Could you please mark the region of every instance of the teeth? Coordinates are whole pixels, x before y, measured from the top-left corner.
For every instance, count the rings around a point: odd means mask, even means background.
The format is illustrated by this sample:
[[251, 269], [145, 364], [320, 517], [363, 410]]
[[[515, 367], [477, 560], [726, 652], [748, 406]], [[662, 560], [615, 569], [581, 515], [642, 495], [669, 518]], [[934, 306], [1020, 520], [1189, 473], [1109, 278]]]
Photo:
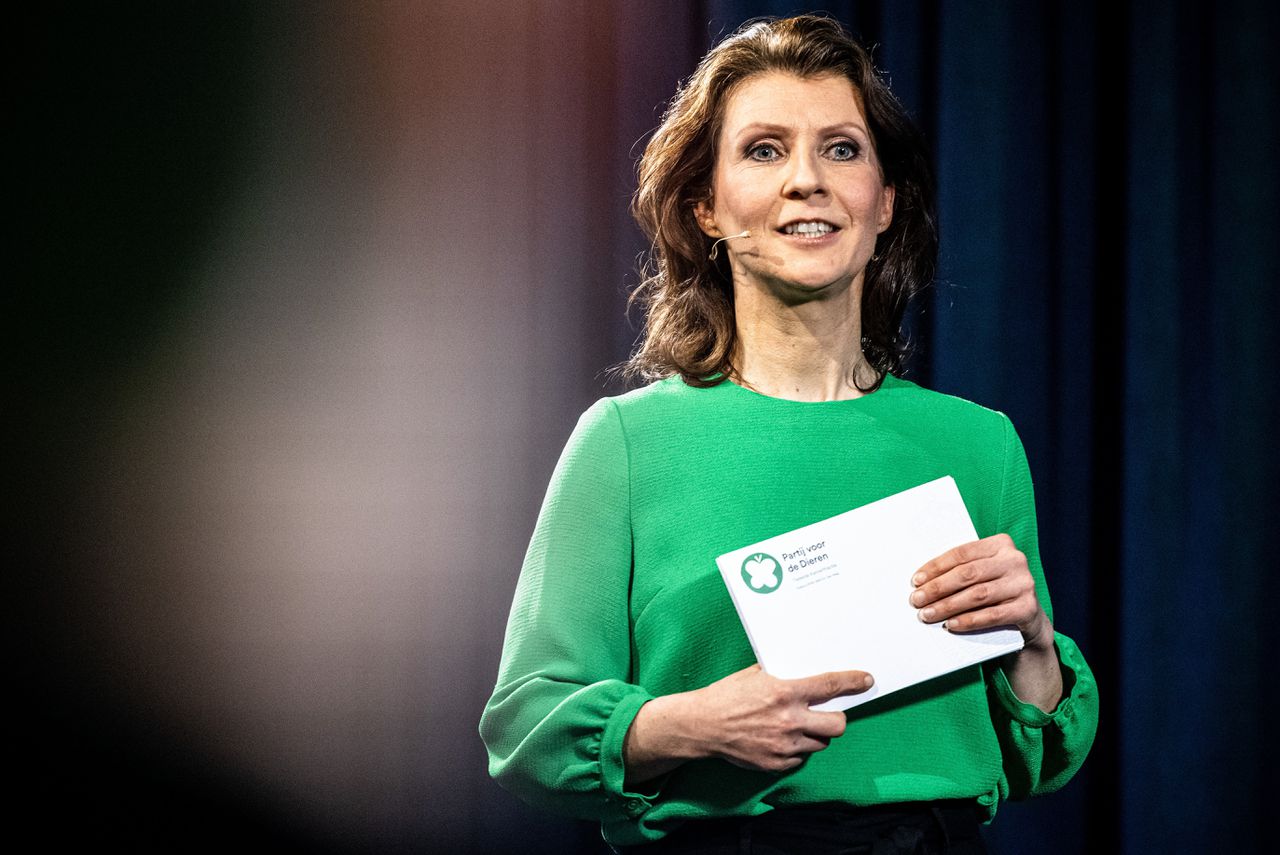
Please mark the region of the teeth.
[[829, 233], [834, 231], [834, 227], [828, 223], [815, 221], [813, 222], [806, 222], [792, 223], [785, 226], [783, 230], [785, 234], [818, 235]]

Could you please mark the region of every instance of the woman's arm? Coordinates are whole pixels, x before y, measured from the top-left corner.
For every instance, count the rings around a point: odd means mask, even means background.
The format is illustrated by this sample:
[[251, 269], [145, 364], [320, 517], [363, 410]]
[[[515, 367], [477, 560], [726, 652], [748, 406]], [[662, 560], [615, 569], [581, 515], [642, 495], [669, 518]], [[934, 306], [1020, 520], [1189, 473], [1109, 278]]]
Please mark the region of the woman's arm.
[[496, 684], [480, 721], [480, 732], [488, 750], [490, 775], [530, 804], [585, 819], [619, 820], [637, 816], [649, 808], [645, 795], [625, 790], [622, 742], [635, 714], [653, 695], [632, 682], [628, 597], [632, 553], [627, 449], [616, 404], [604, 399], [581, 417], [553, 474], [517, 584]]
[[1003, 466], [996, 526], [1001, 533], [954, 549], [923, 567], [913, 580], [917, 587], [911, 596], [926, 622], [945, 621], [949, 630], [964, 631], [996, 626], [1017, 625], [1026, 643], [1022, 650], [986, 667], [992, 723], [1002, 748], [1004, 777], [1000, 784], [1002, 797], [1024, 797], [1057, 789], [1075, 774], [1091, 747], [1098, 722], [1097, 686], [1090, 669], [1073, 640], [1053, 630], [1051, 601], [1039, 558], [1034, 493], [1025, 451], [1011, 423], [1001, 415], [1004, 433]]
[[1024, 702], [1033, 705], [1047, 713], [1053, 712], [1061, 700], [1063, 693], [1062, 671], [1055, 645], [1055, 636], [1052, 625], [1047, 616], [1041, 611], [1043, 628], [1030, 637], [1024, 636], [1025, 643], [1023, 649], [1004, 658], [1001, 665], [1016, 696]]

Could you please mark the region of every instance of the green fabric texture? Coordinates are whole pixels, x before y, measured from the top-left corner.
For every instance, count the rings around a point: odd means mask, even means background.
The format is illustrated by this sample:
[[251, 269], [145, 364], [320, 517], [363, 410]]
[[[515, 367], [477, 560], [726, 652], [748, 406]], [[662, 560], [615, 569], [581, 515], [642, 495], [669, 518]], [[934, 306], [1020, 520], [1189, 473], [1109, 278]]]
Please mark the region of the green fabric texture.
[[767, 397], [728, 382], [703, 390], [673, 378], [595, 404], [582, 416], [556, 466], [517, 586], [496, 687], [480, 723], [494, 778], [531, 804], [602, 823], [606, 840], [622, 846], [658, 839], [691, 818], [757, 815], [778, 806], [828, 802], [862, 805], [930, 799], [971, 799], [989, 818], [1002, 798], [1021, 798], [1059, 788], [1080, 766], [1093, 740], [1098, 714], [1096, 683], [1074, 642], [1059, 633], [1056, 640], [1067, 693], [1051, 715], [1018, 700], [997, 663], [970, 667], [849, 710], [847, 733], [785, 775], [748, 771], [715, 758], [688, 762], [641, 793], [624, 789], [623, 739], [640, 706], [655, 696], [701, 688], [756, 661], [714, 560], [718, 555], [947, 475], [953, 475], [981, 537], [1005, 531], [1026, 555], [1044, 609], [1053, 617], [1038, 553], [1032, 481], [1022, 444], [1007, 416], [889, 375], [878, 391], [850, 401], [803, 403]]

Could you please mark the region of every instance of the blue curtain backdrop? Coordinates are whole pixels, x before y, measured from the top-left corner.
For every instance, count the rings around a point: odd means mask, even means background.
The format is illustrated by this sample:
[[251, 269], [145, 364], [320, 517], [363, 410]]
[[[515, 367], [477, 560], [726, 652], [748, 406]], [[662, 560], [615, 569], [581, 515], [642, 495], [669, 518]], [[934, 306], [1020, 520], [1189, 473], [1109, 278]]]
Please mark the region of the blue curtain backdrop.
[[[1276, 580], [1267, 563], [1276, 474], [1276, 339], [1265, 330], [1278, 309], [1280, 174], [1272, 158], [1279, 139], [1274, 7], [1242, 3], [956, 4], [835, 3], [824, 8], [860, 33], [932, 139], [938, 170], [943, 241], [940, 281], [915, 318], [925, 348], [914, 369], [922, 383], [1007, 411], [1023, 435], [1037, 485], [1043, 549], [1061, 627], [1079, 639], [1099, 677], [1103, 706], [1098, 742], [1082, 774], [1055, 797], [1005, 808], [988, 837], [999, 852], [1077, 852], [1118, 839], [1125, 851], [1252, 851], [1261, 844], [1275, 741], [1262, 712], [1275, 706], [1274, 670], [1264, 640]], [[708, 6], [713, 32], [755, 15], [796, 12], [795, 3], [714, 2]]]
[[[1260, 845], [1276, 743], [1262, 712], [1275, 707], [1274, 666], [1265, 645], [1266, 605], [1275, 601], [1275, 574], [1267, 567], [1276, 478], [1276, 339], [1266, 331], [1278, 307], [1280, 176], [1272, 155], [1279, 140], [1274, 7], [1245, 3], [955, 4], [839, 3], [824, 7], [859, 32], [928, 132], [937, 157], [943, 242], [940, 282], [915, 319], [925, 349], [915, 368], [923, 383], [1009, 412], [1025, 440], [1037, 486], [1043, 552], [1061, 626], [1079, 639], [1099, 677], [1103, 706], [1098, 742], [1081, 776], [1055, 797], [1005, 808], [988, 835], [999, 852], [1077, 852], [1118, 839], [1124, 851], [1253, 851]], [[792, 3], [709, 3], [715, 24], [799, 9]]]
[[996, 853], [1259, 852], [1272, 803], [1277, 698], [1271, 610], [1280, 599], [1275, 562], [1280, 284], [1280, 82], [1276, 4], [1243, 0], [1090, 3], [852, 2], [809, 4], [724, 1], [601, 4], [584, 0], [464, 3], [155, 5], [124, 10], [50, 8], [26, 34], [37, 56], [18, 76], [18, 271], [9, 295], [20, 438], [11, 472], [9, 552], [22, 608], [13, 624], [23, 815], [39, 816], [51, 842], [125, 842], [136, 848], [255, 847], [303, 851], [602, 852], [597, 828], [526, 809], [487, 778], [475, 723], [493, 683], [506, 609], [546, 479], [578, 413], [609, 388], [603, 369], [625, 357], [636, 333], [623, 312], [641, 240], [626, 214], [635, 156], [676, 84], [720, 36], [754, 16], [825, 10], [860, 35], [926, 132], [937, 162], [943, 243], [939, 281], [909, 316], [920, 346], [909, 377], [1009, 413], [1024, 439], [1037, 489], [1043, 555], [1060, 627], [1079, 641], [1099, 679], [1103, 719], [1084, 771], [1059, 794], [1002, 808], [988, 836]]

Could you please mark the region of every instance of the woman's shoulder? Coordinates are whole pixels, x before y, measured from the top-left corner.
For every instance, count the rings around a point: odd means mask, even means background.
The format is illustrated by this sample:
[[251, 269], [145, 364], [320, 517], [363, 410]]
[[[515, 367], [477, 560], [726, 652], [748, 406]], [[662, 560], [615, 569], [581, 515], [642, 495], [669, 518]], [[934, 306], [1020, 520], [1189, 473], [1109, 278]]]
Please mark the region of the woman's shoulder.
[[922, 415], [944, 420], [958, 426], [963, 425], [978, 429], [1003, 431], [1009, 423], [1007, 415], [1002, 412], [965, 398], [924, 387], [910, 380], [888, 375], [883, 388], [890, 392], [884, 402], [917, 411]]
[[602, 397], [593, 402], [579, 417], [577, 433], [618, 432], [627, 433], [626, 425], [654, 418], [661, 419], [681, 407], [687, 407], [692, 399], [684, 392], [688, 388], [678, 376], [654, 381], [644, 386], [617, 395]]
[[672, 375], [667, 377], [655, 380], [644, 385], [602, 400], [610, 401], [623, 410], [632, 410], [674, 405], [689, 398], [689, 392], [697, 388], [687, 385], [680, 375]]
[[594, 402], [588, 412], [607, 411], [624, 420], [667, 414], [680, 409], [697, 406], [703, 398], [698, 393], [703, 390], [686, 384], [679, 375], [672, 375], [616, 395], [601, 398]]
[[933, 434], [944, 434], [950, 439], [984, 448], [1000, 448], [1015, 431], [1009, 418], [1005, 413], [959, 396], [923, 387], [913, 381], [888, 376], [882, 388], [872, 396], [883, 396], [878, 403], [879, 410], [891, 416], [905, 429]]

